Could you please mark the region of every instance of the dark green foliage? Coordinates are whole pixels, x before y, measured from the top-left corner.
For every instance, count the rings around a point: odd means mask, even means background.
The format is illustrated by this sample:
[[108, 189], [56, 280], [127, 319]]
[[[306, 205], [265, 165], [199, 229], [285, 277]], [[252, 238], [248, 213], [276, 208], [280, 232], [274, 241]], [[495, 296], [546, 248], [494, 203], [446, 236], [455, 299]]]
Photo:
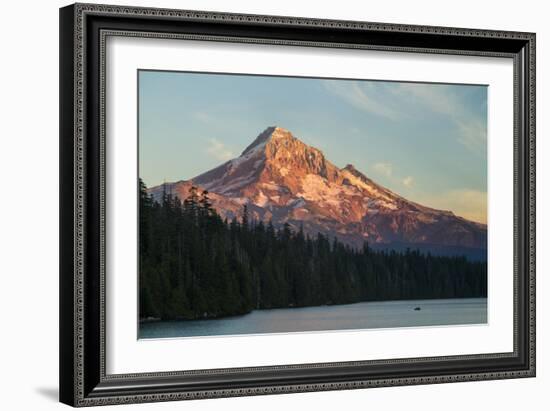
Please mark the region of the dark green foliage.
[[470, 262], [464, 257], [435, 257], [412, 249], [402, 253], [372, 250], [367, 243], [358, 251], [338, 241], [319, 234], [314, 239], [306, 235], [301, 229], [294, 233], [288, 225], [277, 231], [270, 223], [252, 222], [245, 206], [241, 220], [224, 221], [213, 209], [207, 191], [200, 193], [194, 186], [183, 203], [166, 191], [160, 202], [153, 201], [147, 194], [145, 185], [140, 181], [140, 318], [183, 319], [209, 318], [243, 314], [255, 309], [341, 304], [363, 301], [409, 299], [483, 297], [487, 296], [487, 266], [485, 262]]

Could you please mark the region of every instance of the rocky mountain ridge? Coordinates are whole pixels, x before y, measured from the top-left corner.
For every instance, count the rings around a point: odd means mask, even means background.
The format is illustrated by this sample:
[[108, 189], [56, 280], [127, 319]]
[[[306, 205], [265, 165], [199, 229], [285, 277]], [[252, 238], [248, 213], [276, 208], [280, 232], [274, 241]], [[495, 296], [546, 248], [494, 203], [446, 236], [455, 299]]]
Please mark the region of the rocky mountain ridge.
[[271, 221], [277, 228], [287, 223], [296, 230], [303, 226], [303, 231], [313, 236], [318, 233], [337, 238], [348, 244], [360, 247], [364, 241], [378, 245], [405, 244], [418, 245], [429, 249], [430, 245], [452, 249], [468, 248], [485, 250], [487, 246], [487, 229], [486, 225], [464, 219], [448, 211], [435, 209], [410, 201], [373, 181], [350, 164], [340, 168], [329, 161], [321, 151], [304, 143], [287, 130], [280, 127], [268, 127], [239, 156], [189, 180], [176, 182], [150, 188], [149, 192], [157, 199], [166, 191], [183, 199], [187, 197], [191, 186], [196, 185], [199, 191], [208, 190], [214, 208], [223, 216], [229, 219], [241, 217], [243, 205], [247, 205], [252, 220]]

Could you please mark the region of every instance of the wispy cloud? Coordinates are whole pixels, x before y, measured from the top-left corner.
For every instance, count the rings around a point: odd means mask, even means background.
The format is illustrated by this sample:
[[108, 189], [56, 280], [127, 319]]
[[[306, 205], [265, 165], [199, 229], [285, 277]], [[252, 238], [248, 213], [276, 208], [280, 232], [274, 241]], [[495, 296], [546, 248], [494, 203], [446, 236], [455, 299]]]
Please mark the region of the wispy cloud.
[[414, 178], [411, 176], [407, 176], [402, 180], [402, 184], [406, 187], [409, 188], [413, 186], [414, 184]]
[[478, 153], [484, 153], [486, 149], [487, 137], [487, 126], [479, 121], [473, 120], [458, 120], [456, 123], [460, 131], [460, 135], [458, 141], [468, 149], [473, 152]]
[[452, 91], [451, 87], [443, 85], [437, 85], [421, 83], [393, 83], [389, 89], [393, 94], [407, 98], [409, 102], [423, 105], [435, 112], [448, 115], [453, 115], [460, 111], [463, 111], [462, 103]]
[[372, 168], [375, 173], [385, 178], [387, 183], [391, 183], [393, 185], [397, 187], [402, 186], [409, 188], [413, 187], [415, 180], [413, 176], [407, 175], [404, 177], [394, 170], [393, 164], [389, 162], [379, 162], [374, 164], [373, 164]]
[[457, 189], [444, 192], [436, 196], [429, 196], [419, 200], [424, 204], [435, 208], [453, 211], [455, 214], [467, 219], [487, 224], [487, 193], [483, 191], [468, 189]]
[[192, 113], [193, 118], [194, 118], [199, 121], [204, 122], [208, 122], [212, 121], [212, 117], [209, 113], [202, 111], [196, 111]]
[[391, 163], [387, 162], [379, 162], [372, 165], [375, 172], [386, 177], [391, 177], [393, 173], [393, 167]]
[[357, 109], [379, 116], [394, 120], [401, 115], [391, 107], [385, 104], [381, 104], [380, 99], [382, 93], [376, 85], [372, 83], [352, 81], [331, 80], [323, 83], [326, 90], [347, 102]]
[[468, 104], [456, 91], [456, 86], [440, 85], [433, 85], [421, 83], [395, 83], [391, 89], [392, 93], [403, 98], [416, 105], [423, 106], [433, 112], [445, 116], [454, 126], [457, 130], [458, 134], [458, 142], [471, 151], [477, 153], [483, 152], [486, 145], [487, 137], [487, 128], [485, 122], [481, 120], [478, 113], [472, 113]]
[[487, 130], [484, 118], [478, 110], [473, 111], [465, 94], [454, 86], [439, 84], [415, 83], [367, 82], [334, 80], [324, 82], [325, 89], [355, 108], [392, 121], [405, 121], [420, 110], [424, 112], [427, 120], [432, 116], [444, 117], [449, 123], [450, 130], [455, 129], [457, 137], [457, 141], [469, 150], [476, 153], [484, 153], [487, 137]]
[[235, 157], [234, 152], [229, 148], [222, 142], [214, 138], [209, 139], [209, 144], [206, 150], [207, 153], [218, 160], [226, 161]]

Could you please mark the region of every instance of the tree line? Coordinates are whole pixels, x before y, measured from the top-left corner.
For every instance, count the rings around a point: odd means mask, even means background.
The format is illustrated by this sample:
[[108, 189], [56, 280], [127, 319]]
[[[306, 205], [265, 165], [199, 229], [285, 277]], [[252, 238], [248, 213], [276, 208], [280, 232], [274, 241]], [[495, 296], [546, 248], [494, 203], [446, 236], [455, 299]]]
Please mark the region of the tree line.
[[366, 241], [361, 249], [356, 249], [321, 234], [312, 237], [300, 230], [292, 230], [288, 224], [277, 230], [271, 222], [251, 221], [245, 205], [240, 219], [224, 220], [213, 208], [207, 192], [192, 186], [188, 197], [183, 201], [165, 191], [158, 202], [147, 193], [146, 185], [140, 180], [139, 245], [139, 307], [141, 319], [152, 317], [164, 320], [210, 318], [244, 314], [256, 309], [328, 305], [383, 300], [481, 297], [487, 296], [487, 262], [472, 262], [463, 257], [434, 256], [409, 249], [404, 252], [372, 250]]

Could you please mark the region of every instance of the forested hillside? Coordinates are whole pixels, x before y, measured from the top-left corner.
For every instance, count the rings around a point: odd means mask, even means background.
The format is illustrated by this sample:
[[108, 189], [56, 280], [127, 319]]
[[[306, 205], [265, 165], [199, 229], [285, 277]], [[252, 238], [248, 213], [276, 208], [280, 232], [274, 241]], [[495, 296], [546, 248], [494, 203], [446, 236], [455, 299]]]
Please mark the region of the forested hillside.
[[247, 209], [243, 207], [241, 218], [230, 221], [223, 220], [212, 207], [208, 192], [192, 188], [188, 197], [183, 201], [165, 192], [160, 201], [154, 201], [147, 193], [145, 185], [140, 181], [140, 318], [185, 319], [210, 318], [242, 314], [258, 309], [339, 304], [378, 300], [483, 297], [487, 295], [487, 266], [485, 262], [472, 262], [463, 257], [437, 257], [411, 250], [404, 252], [374, 251], [365, 243], [361, 249], [356, 249], [320, 234], [312, 238], [301, 230], [293, 232], [288, 225], [277, 231], [272, 224], [249, 220]]

